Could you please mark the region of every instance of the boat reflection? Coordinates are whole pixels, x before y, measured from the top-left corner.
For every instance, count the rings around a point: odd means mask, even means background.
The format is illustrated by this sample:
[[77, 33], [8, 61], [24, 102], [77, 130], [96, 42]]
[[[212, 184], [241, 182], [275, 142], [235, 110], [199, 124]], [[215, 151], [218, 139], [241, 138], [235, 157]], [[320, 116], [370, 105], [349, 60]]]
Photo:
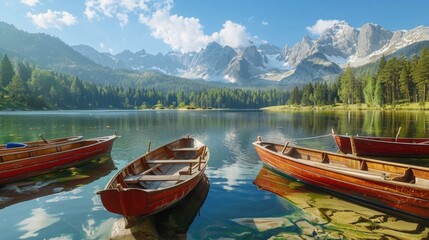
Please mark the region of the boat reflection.
[[153, 215], [148, 216], [137, 220], [131, 228], [125, 228], [126, 222], [124, 218], [117, 220], [114, 224], [110, 239], [187, 239], [187, 232], [205, 201], [209, 191], [210, 186], [208, 178], [205, 174], [196, 187], [184, 198], [172, 207]]
[[[389, 238], [389, 236], [400, 236], [405, 239], [424, 239], [428, 237], [429, 227], [426, 223], [414, 222], [396, 217], [355, 203], [337, 198], [319, 189], [291, 179], [269, 168], [264, 165], [261, 169], [253, 183], [260, 189], [271, 192], [291, 202], [303, 211], [283, 217], [299, 228], [304, 220], [306, 228], [312, 228], [317, 229], [317, 236], [322, 238], [325, 236], [334, 236], [343, 237], [347, 239], [359, 239], [365, 236], [370, 236], [375, 239]], [[264, 222], [265, 225], [258, 227], [263, 228], [270, 225], [270, 223], [261, 219], [254, 218], [252, 222]], [[292, 232], [284, 231], [288, 234], [297, 234]], [[301, 229], [303, 233], [306, 229]]]
[[108, 175], [111, 171], [116, 169], [113, 162], [110, 154], [107, 154], [91, 160], [83, 164], [73, 167], [41, 175], [31, 178], [4, 185], [0, 188], [0, 209], [5, 208], [14, 204], [61, 192], [71, 191], [76, 188], [90, 183], [104, 176]]

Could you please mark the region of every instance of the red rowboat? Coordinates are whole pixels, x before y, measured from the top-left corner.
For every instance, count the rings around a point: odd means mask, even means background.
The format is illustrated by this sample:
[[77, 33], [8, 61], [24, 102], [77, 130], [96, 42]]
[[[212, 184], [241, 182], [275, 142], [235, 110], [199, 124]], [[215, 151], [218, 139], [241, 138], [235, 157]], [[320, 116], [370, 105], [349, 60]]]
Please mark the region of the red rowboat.
[[38, 141], [20, 142], [9, 142], [5, 144], [0, 144], [0, 154], [4, 154], [6, 150], [7, 151], [22, 151], [23, 147], [24, 148], [43, 147], [51, 145], [59, 144], [69, 142], [81, 140], [84, 136], [72, 136], [61, 138], [49, 139], [45, 139], [42, 135], [38, 135], [42, 138]]
[[11, 182], [58, 170], [79, 164], [110, 152], [114, 141], [117, 137], [117, 134], [110, 136], [100, 137], [53, 145], [44, 147], [32, 148], [22, 148], [22, 151], [17, 151], [0, 155], [0, 184]]
[[413, 138], [391, 137], [383, 137], [361, 136], [341, 135], [335, 134], [332, 130], [332, 135], [336, 144], [341, 152], [346, 154], [374, 156], [386, 156], [409, 157], [429, 157], [429, 138]]
[[268, 142], [264, 142], [258, 137], [257, 141], [253, 143], [257, 153], [264, 164], [305, 183], [312, 184], [337, 193], [352, 199], [393, 213], [428, 221], [429, 217], [429, 168], [408, 165], [352, 156], [305, 148]]
[[209, 148], [194, 138], [188, 136], [174, 141], [148, 152], [129, 163], [116, 174], [112, 178], [107, 184], [104, 190], [98, 192], [105, 208], [110, 212], [123, 215], [128, 220], [137, 217], [147, 216], [161, 211], [173, 205], [183, 198], [197, 185], [204, 175], [205, 170], [209, 160]]

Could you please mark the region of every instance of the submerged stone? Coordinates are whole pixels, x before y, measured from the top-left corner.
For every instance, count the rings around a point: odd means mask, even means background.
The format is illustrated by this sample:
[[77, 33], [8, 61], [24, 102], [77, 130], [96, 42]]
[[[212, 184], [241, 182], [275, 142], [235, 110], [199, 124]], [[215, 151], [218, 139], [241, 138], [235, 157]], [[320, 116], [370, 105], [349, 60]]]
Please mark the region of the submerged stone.
[[284, 228], [293, 227], [294, 225], [289, 219], [280, 217], [278, 218], [241, 218], [233, 219], [231, 220], [243, 226], [250, 227], [256, 229], [261, 232], [273, 229], [282, 227]]

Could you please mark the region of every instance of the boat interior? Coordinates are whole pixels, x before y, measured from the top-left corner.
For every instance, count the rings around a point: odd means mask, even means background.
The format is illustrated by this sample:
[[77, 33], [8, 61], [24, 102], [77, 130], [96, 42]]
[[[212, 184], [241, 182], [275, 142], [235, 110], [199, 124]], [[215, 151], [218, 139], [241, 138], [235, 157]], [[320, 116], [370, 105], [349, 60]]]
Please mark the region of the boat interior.
[[100, 142], [97, 140], [88, 140], [84, 141], [79, 141], [56, 145], [51, 146], [47, 146], [40, 148], [31, 149], [27, 149], [24, 151], [19, 151], [13, 150], [10, 152], [6, 152], [2, 151], [0, 155], [0, 163], [3, 162], [8, 162], [28, 158], [46, 155], [78, 148], [94, 144]]
[[205, 145], [197, 146], [189, 144], [175, 144], [167, 146], [164, 146], [148, 153], [144, 155], [137, 160], [133, 162], [122, 171], [118, 176], [116, 182], [113, 182], [110, 187], [116, 188], [118, 184], [125, 188], [137, 188], [152, 189], [165, 188], [182, 182], [188, 180], [205, 168], [206, 163], [207, 151]]

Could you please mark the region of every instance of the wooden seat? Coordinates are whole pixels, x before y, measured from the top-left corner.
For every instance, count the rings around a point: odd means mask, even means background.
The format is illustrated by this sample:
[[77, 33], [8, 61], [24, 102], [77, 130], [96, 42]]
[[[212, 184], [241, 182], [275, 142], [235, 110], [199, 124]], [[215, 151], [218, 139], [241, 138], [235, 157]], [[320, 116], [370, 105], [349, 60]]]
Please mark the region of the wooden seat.
[[173, 175], [144, 175], [126, 176], [128, 177], [124, 178], [124, 182], [128, 184], [129, 183], [138, 183], [144, 181], [184, 181], [190, 178], [192, 176], [190, 175], [179, 175], [175, 174]]
[[180, 164], [195, 163], [199, 163], [199, 159], [170, 159], [166, 160], [147, 160], [146, 163], [149, 164]]
[[173, 148], [172, 151], [196, 151], [200, 148]]

